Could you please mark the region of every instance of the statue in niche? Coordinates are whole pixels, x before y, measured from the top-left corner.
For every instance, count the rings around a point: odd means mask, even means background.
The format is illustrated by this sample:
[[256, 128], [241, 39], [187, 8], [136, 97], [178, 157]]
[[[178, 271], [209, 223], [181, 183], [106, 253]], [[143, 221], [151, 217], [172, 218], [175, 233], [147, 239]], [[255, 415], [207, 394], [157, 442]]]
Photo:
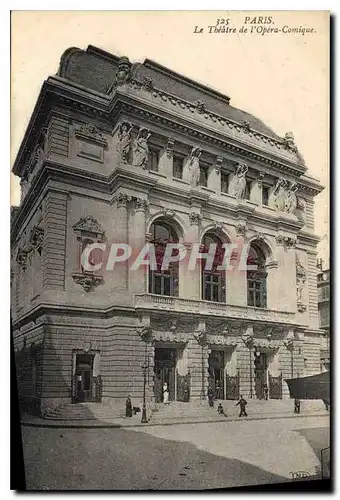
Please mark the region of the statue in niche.
[[190, 156], [188, 168], [188, 180], [191, 186], [194, 187], [198, 186], [200, 178], [200, 157], [202, 153], [202, 149], [198, 148], [193, 148]]
[[149, 152], [148, 141], [151, 135], [148, 129], [144, 128], [140, 128], [134, 149], [134, 158], [133, 165], [139, 167], [146, 169], [148, 161]]
[[127, 163], [130, 150], [131, 146], [131, 131], [133, 127], [132, 126], [129, 122], [123, 122], [120, 124], [118, 134], [118, 138], [117, 151], [120, 153], [121, 159], [124, 163]]
[[239, 164], [236, 168], [235, 174], [233, 178], [230, 183], [229, 190], [229, 194], [236, 197], [237, 198], [241, 198], [243, 195], [245, 190], [246, 184], [246, 180], [245, 176], [248, 171], [248, 166], [245, 164]]
[[295, 213], [297, 206], [297, 198], [295, 193], [297, 192], [298, 188], [297, 184], [294, 182], [288, 183], [287, 181], [287, 189], [285, 207], [285, 211], [289, 213]]
[[286, 209], [286, 192], [287, 182], [285, 179], [281, 178], [277, 181], [273, 194], [274, 198], [276, 207], [278, 211], [284, 212]]

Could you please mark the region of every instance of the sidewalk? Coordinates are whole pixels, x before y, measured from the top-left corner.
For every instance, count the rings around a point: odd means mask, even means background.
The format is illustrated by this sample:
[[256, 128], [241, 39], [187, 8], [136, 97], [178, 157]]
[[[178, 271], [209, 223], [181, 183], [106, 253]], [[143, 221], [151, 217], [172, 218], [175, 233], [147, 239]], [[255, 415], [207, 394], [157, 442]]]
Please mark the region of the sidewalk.
[[222, 417], [217, 414], [213, 414], [208, 418], [204, 415], [201, 419], [200, 416], [194, 417], [183, 417], [151, 418], [148, 423], [144, 424], [140, 422], [141, 418], [140, 413], [130, 418], [123, 417], [119, 418], [107, 419], [103, 421], [96, 419], [90, 419], [86, 421], [57, 420], [55, 421], [27, 415], [22, 415], [21, 424], [25, 426], [53, 428], [127, 428], [157, 426], [166, 426], [188, 424], [212, 423], [217, 422], [250, 421], [257, 420], [278, 419], [316, 417], [322, 417], [329, 416], [329, 412], [323, 411], [308, 412], [297, 414], [292, 412], [276, 413], [269, 413], [266, 415], [250, 415], [247, 417], [239, 417], [235, 415], [228, 417]]

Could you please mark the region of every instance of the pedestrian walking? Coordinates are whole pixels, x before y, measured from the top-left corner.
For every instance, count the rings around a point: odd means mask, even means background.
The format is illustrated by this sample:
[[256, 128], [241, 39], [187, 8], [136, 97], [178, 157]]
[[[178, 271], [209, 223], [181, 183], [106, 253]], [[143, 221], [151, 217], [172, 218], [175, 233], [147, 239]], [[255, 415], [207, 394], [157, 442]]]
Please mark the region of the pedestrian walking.
[[300, 400], [297, 398], [295, 398], [294, 401], [294, 413], [299, 414], [300, 414]]
[[237, 405], [235, 406], [240, 405], [240, 412], [239, 417], [246, 416], [247, 416], [246, 408], [247, 402], [243, 397], [241, 394], [239, 401], [235, 404]]
[[208, 388], [208, 397], [209, 407], [212, 408], [214, 407], [214, 392], [212, 387], [210, 385]]
[[220, 401], [219, 404], [217, 408], [218, 414], [227, 417], [226, 412], [225, 414], [224, 409]]
[[268, 400], [268, 387], [266, 383], [264, 383], [264, 399], [267, 400]]
[[130, 395], [128, 395], [126, 399], [125, 408], [126, 406], [126, 411], [125, 413], [126, 417], [132, 417], [133, 413], [132, 404]]

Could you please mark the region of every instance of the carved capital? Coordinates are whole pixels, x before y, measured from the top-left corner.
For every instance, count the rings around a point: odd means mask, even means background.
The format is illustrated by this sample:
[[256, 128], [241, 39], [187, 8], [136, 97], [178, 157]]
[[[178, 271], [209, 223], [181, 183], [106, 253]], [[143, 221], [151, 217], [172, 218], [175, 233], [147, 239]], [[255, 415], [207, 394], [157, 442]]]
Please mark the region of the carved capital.
[[144, 211], [146, 211], [149, 204], [147, 199], [145, 199], [137, 197], [135, 200], [135, 207], [136, 211], [146, 212]]
[[74, 281], [78, 284], [82, 286], [86, 292], [90, 292], [94, 290], [97, 286], [103, 282], [103, 277], [101, 276], [91, 274], [83, 273], [81, 274], [75, 274], [72, 276]]
[[129, 196], [125, 193], [118, 193], [117, 200], [117, 207], [127, 207], [129, 202], [131, 201], [131, 197]]
[[190, 226], [191, 225], [199, 225], [200, 221], [202, 220], [202, 215], [198, 213], [195, 212], [191, 212], [189, 215]]

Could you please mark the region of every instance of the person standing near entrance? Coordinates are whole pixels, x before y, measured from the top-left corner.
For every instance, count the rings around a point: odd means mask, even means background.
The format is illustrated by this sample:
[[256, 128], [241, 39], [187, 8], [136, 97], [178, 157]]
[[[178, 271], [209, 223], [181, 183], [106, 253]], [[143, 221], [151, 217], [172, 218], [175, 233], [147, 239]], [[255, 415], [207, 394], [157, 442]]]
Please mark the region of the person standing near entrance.
[[212, 408], [214, 407], [214, 393], [213, 389], [211, 385], [209, 385], [208, 390], [208, 397], [209, 407]]
[[297, 398], [295, 398], [294, 401], [294, 413], [299, 414], [300, 414], [300, 400]]
[[133, 412], [131, 398], [129, 394], [126, 400], [126, 411], [125, 413], [126, 417], [132, 417]]
[[264, 399], [267, 400], [268, 400], [268, 388], [267, 383], [264, 383]]
[[165, 382], [163, 386], [163, 400], [164, 404], [169, 404], [169, 392], [167, 384], [167, 382]]
[[235, 406], [240, 405], [240, 412], [239, 417], [246, 416], [247, 416], [246, 408], [247, 402], [243, 397], [241, 394], [239, 401], [235, 404], [237, 405]]

